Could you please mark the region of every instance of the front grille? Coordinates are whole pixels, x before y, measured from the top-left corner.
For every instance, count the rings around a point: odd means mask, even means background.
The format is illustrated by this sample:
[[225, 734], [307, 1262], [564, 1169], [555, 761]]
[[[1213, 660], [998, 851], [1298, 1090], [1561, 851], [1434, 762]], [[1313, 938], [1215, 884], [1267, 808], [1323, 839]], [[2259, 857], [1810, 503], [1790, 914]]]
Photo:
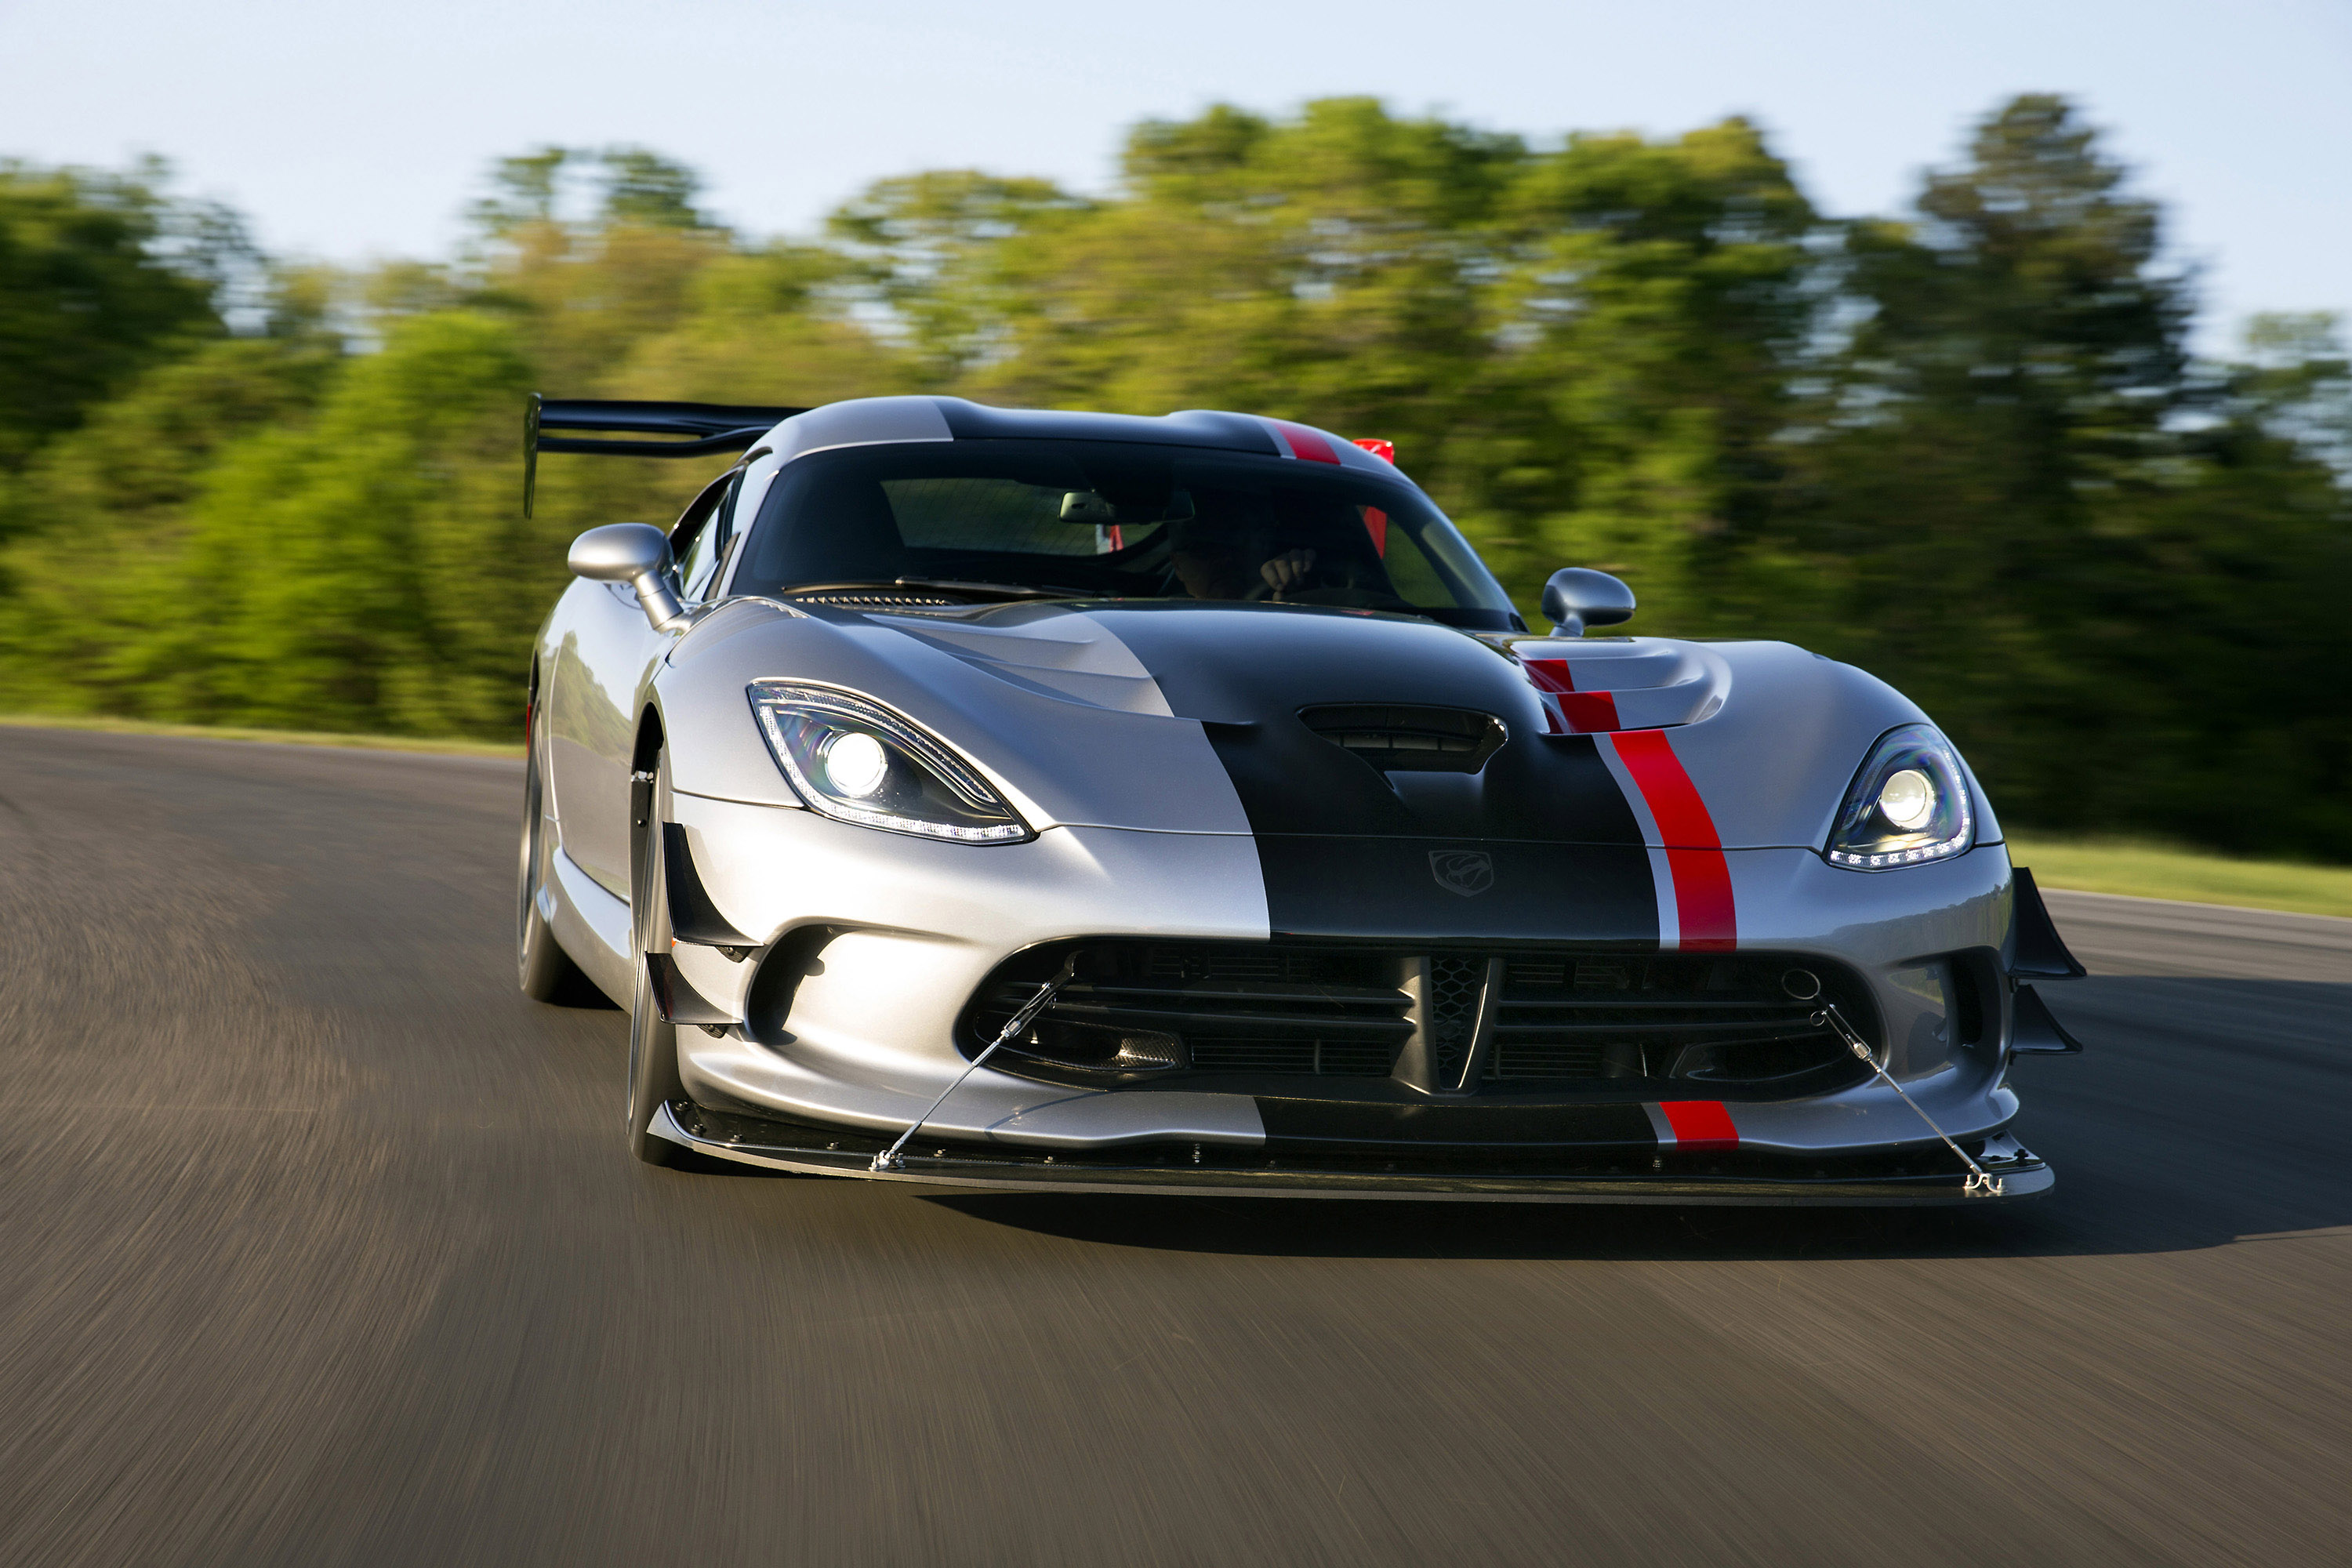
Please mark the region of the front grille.
[[1203, 1071], [1244, 1071], [1383, 1079], [1391, 1072], [1396, 1052], [1395, 1044], [1382, 1039], [1265, 1038], [1196, 1037], [1188, 1037], [1193, 1067]]
[[1678, 955], [1514, 958], [1506, 963], [1484, 1077], [1489, 1081], [1627, 1077], [1749, 1083], [1792, 1076], [1846, 1059], [1835, 1037], [1809, 1022], [1820, 1002], [1796, 994], [1818, 987], [1853, 1021], [1874, 1017], [1857, 982], [1840, 967], [1780, 956], [1748, 958]]
[[1430, 961], [1428, 1023], [1432, 1053], [1440, 1082], [1452, 1086], [1460, 1083], [1462, 1059], [1470, 1048], [1488, 965], [1483, 954], [1433, 954]]
[[[1387, 1078], [1411, 1029], [1397, 958], [1386, 953], [1280, 947], [1103, 942], [1083, 948], [1076, 977], [1023, 1037], [1008, 1047], [1080, 1067], [1116, 1067], [1109, 1058], [1068, 1049], [1124, 1032], [1154, 1034], [1180, 1040], [1193, 1070]], [[1066, 948], [1017, 959], [986, 989], [971, 1019], [971, 1043], [990, 1041], [1058, 965]], [[1057, 1029], [1082, 1032], [1056, 1038]]]
[[1423, 1065], [1402, 1075], [1428, 1089], [1502, 1091], [1594, 1080], [1650, 1080], [1662, 1099], [1805, 1078], [1807, 1093], [1857, 1066], [1828, 1032], [1811, 1026], [1815, 988], [1874, 1040], [1877, 1016], [1863, 982], [1838, 963], [1806, 957], [1469, 951], [1102, 941], [1035, 949], [1007, 963], [977, 994], [961, 1032], [966, 1054], [978, 1054], [1076, 948], [1074, 979], [1006, 1049], [1038, 1064], [1119, 1078], [1188, 1071], [1377, 1079], [1397, 1075], [1402, 1054], [1420, 1029]]

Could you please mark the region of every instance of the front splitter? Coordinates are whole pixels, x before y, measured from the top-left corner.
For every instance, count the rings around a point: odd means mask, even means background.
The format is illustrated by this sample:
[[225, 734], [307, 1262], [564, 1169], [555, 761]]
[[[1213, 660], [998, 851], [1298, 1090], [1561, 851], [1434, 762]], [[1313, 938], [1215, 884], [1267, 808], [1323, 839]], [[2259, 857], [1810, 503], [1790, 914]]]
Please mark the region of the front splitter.
[[1238, 1151], [1220, 1151], [1218, 1163], [1192, 1163], [1175, 1154], [1121, 1163], [1116, 1154], [1057, 1155], [1023, 1150], [980, 1150], [917, 1140], [903, 1152], [899, 1168], [876, 1173], [870, 1162], [891, 1140], [866, 1132], [713, 1113], [688, 1101], [664, 1103], [648, 1131], [701, 1156], [797, 1173], [983, 1189], [1156, 1194], [1444, 1201], [1798, 1206], [1901, 1206], [2009, 1202], [2041, 1195], [2054, 1186], [2054, 1172], [2025, 1150], [1979, 1162], [2001, 1184], [1998, 1197], [1964, 1194], [1962, 1172], [1808, 1177], [1656, 1172], [1402, 1172], [1338, 1169], [1273, 1159], [1247, 1166], [1232, 1163]]

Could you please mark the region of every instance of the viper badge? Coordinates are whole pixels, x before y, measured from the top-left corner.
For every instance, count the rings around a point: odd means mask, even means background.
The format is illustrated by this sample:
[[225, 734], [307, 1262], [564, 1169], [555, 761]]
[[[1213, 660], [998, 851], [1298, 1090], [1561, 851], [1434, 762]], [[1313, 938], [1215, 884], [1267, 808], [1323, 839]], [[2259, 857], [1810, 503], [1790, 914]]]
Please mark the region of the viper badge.
[[1488, 852], [1475, 850], [1430, 851], [1429, 859], [1433, 879], [1444, 889], [1465, 898], [1475, 897], [1490, 889], [1494, 881], [1494, 864]]

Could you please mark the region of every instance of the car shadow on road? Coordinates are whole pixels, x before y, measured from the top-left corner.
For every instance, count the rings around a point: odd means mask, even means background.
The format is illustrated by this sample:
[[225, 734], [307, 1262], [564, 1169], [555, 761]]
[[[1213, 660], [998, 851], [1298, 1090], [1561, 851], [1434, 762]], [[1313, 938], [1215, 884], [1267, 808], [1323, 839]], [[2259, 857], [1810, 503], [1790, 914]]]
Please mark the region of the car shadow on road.
[[930, 1194], [924, 1201], [981, 1222], [1087, 1243], [1189, 1252], [1320, 1258], [1646, 1260], [2054, 1257], [2198, 1250], [2251, 1238], [2352, 1226], [2352, 1143], [2341, 1109], [2352, 1086], [2352, 985], [2284, 981], [2102, 978], [2052, 991], [2052, 1007], [2087, 1045], [2084, 1056], [2021, 1062], [2021, 1135], [2058, 1170], [2056, 1192], [2021, 1204], [1864, 1209], [1570, 1205], [1031, 1194]]

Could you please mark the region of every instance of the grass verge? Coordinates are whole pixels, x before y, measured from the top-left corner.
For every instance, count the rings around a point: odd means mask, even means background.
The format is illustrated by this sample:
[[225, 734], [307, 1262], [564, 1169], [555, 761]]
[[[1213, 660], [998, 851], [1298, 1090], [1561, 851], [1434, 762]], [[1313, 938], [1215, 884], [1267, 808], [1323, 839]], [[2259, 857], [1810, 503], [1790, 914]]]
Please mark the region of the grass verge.
[[174, 724], [107, 716], [37, 714], [0, 714], [0, 725], [148, 735], [255, 742], [520, 759], [524, 752], [520, 743], [497, 743], [457, 739]]
[[2241, 859], [2158, 842], [2111, 839], [2075, 839], [2011, 832], [2007, 837], [2012, 862], [2031, 868], [2043, 887], [2352, 918], [2352, 868], [2280, 861]]

